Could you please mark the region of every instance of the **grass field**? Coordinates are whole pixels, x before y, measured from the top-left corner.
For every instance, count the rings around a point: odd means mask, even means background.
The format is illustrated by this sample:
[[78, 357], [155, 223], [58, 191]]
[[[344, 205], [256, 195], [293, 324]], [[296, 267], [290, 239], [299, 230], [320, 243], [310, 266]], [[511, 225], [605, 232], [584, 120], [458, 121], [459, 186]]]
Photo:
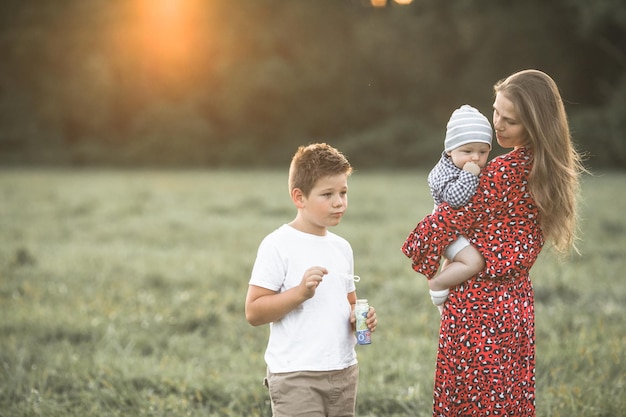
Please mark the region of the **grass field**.
[[[243, 306], [250, 272], [260, 240], [277, 226], [292, 219], [294, 211], [287, 194], [286, 172], [176, 171], [119, 171], [3, 170], [0, 175], [0, 417], [171, 416], [270, 416], [268, 395], [261, 382], [265, 370], [263, 356], [269, 327], [252, 328], [244, 319]], [[537, 300], [537, 410], [539, 416], [620, 416], [626, 409], [625, 381], [626, 243], [625, 173], [607, 173], [584, 179], [582, 256], [561, 263], [546, 249], [532, 271]], [[359, 416], [430, 416], [439, 313], [430, 303], [424, 277], [413, 272], [399, 248], [412, 226], [432, 208], [424, 172], [355, 173], [350, 181], [350, 209], [336, 232], [352, 241], [357, 274], [362, 277], [356, 292], [377, 308], [380, 325], [370, 346], [357, 346], [361, 369], [358, 403]]]

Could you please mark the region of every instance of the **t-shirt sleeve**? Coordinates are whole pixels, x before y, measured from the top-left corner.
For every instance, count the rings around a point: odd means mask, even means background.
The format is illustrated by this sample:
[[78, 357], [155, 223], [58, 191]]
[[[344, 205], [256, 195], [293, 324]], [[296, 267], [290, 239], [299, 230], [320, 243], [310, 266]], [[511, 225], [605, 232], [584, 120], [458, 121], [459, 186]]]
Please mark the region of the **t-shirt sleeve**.
[[258, 249], [256, 259], [253, 267], [249, 284], [275, 291], [279, 291], [285, 279], [286, 273], [286, 266], [282, 261], [278, 247], [269, 239], [265, 238], [261, 243]]

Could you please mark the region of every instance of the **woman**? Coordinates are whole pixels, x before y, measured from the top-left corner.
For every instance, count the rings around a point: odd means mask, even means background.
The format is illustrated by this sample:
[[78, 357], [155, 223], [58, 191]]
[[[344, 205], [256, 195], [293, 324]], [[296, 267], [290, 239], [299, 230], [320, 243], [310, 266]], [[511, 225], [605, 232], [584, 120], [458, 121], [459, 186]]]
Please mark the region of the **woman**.
[[430, 278], [436, 274], [443, 251], [450, 242], [464, 234], [482, 254], [487, 265], [478, 275], [451, 290], [442, 315], [437, 360], [433, 407], [433, 416], [535, 415], [535, 363], [534, 294], [528, 273], [546, 241], [550, 241], [558, 252], [565, 254], [575, 245], [577, 220], [576, 200], [579, 189], [579, 175], [584, 171], [579, 155], [573, 147], [565, 110], [557, 86], [547, 74], [534, 70], [526, 70], [514, 74], [496, 84], [493, 111], [493, 122], [498, 143], [512, 151], [493, 160], [484, 168], [480, 181], [479, 188], [469, 204], [455, 211], [445, 202], [418, 224], [408, 237], [402, 248], [404, 254], [412, 259], [414, 269]]

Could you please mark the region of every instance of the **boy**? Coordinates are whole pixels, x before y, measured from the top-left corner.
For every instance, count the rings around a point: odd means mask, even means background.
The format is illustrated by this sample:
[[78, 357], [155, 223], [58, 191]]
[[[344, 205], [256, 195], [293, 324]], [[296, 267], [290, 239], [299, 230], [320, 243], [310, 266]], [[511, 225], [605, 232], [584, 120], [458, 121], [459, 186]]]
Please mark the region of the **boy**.
[[[456, 209], [468, 203], [478, 187], [478, 177], [482, 168], [486, 165], [492, 142], [493, 130], [487, 118], [476, 109], [468, 105], [464, 105], [454, 111], [448, 123], [444, 144], [445, 148], [440, 160], [428, 175], [428, 183], [436, 206], [444, 202]], [[441, 311], [449, 292], [449, 288], [460, 284], [481, 271], [484, 267], [484, 258], [469, 242], [464, 236], [460, 237], [450, 244], [444, 252], [444, 261], [441, 272], [429, 281], [431, 300]]]
[[[345, 278], [354, 274], [352, 247], [346, 240], [328, 231], [328, 227], [338, 225], [348, 206], [347, 194], [348, 190], [347, 180], [353, 169], [342, 153], [324, 143], [299, 148], [291, 161], [289, 172], [289, 189], [292, 201], [297, 209], [296, 218], [266, 236], [260, 245], [252, 272], [245, 304], [246, 319], [254, 326], [270, 323], [270, 334], [265, 356], [267, 367], [266, 385], [269, 389], [273, 416], [354, 416], [358, 378], [358, 367], [355, 349], [354, 324], [355, 320], [353, 310], [357, 299], [354, 282]], [[371, 306], [367, 318], [368, 329], [374, 331], [377, 323], [375, 309]]]

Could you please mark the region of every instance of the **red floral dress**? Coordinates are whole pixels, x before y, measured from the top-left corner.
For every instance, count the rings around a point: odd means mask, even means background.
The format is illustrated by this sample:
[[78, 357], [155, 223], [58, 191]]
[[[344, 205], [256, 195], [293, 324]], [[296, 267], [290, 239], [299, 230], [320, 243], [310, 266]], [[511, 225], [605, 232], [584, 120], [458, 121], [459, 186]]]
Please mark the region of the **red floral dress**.
[[431, 278], [436, 274], [443, 249], [460, 234], [466, 236], [485, 258], [486, 266], [478, 275], [451, 290], [442, 315], [434, 389], [433, 416], [535, 416], [535, 364], [534, 297], [529, 271], [540, 252], [544, 242], [539, 223], [538, 210], [528, 190], [528, 178], [532, 164], [532, 153], [527, 148], [518, 148], [491, 161], [483, 171], [478, 190], [469, 204], [456, 210], [444, 203], [432, 214], [423, 219], [409, 235], [402, 247], [406, 256], [412, 259], [414, 270]]

